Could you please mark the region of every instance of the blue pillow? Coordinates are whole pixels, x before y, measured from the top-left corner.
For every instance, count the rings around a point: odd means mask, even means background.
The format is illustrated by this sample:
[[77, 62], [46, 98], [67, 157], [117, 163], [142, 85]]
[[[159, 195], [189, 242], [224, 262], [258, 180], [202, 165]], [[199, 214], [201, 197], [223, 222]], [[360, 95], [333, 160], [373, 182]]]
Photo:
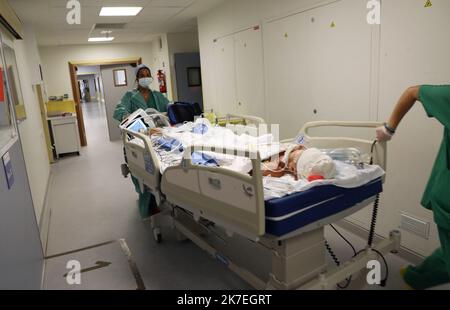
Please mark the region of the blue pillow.
[[195, 126], [192, 131], [192, 132], [196, 134], [200, 134], [203, 135], [207, 133], [209, 129], [207, 125], [202, 123], [200, 123], [196, 125]]
[[202, 152], [193, 152], [191, 157], [192, 159], [192, 163], [196, 165], [206, 166], [211, 167], [218, 167], [219, 165], [216, 160], [212, 157]]
[[176, 149], [177, 149], [181, 152], [183, 151], [183, 147], [181, 143], [177, 140], [176, 139], [160, 137], [157, 141], [158, 145], [162, 146], [160, 147], [167, 151], [172, 151]]

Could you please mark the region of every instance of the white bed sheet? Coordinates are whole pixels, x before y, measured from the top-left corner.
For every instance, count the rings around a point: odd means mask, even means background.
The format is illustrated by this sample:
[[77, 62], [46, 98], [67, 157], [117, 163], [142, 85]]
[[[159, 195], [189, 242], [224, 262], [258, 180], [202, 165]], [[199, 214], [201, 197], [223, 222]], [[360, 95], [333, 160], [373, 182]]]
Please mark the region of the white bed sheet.
[[[307, 190], [315, 186], [328, 185], [335, 185], [340, 187], [349, 188], [359, 187], [385, 175], [384, 169], [376, 165], [366, 165], [362, 167], [358, 167], [335, 160], [337, 174], [334, 179], [325, 180], [321, 180], [310, 182], [304, 179], [295, 180], [292, 176], [288, 175], [280, 178], [269, 177], [263, 177], [264, 195], [265, 200], [269, 200], [275, 198], [280, 198], [298, 192]], [[223, 147], [233, 145], [238, 148], [257, 148], [260, 152], [262, 159], [268, 158], [278, 153], [287, 147], [275, 142], [272, 146], [270, 142], [274, 140], [271, 135], [266, 135], [259, 137], [252, 137], [245, 135], [236, 136], [230, 129], [212, 127], [207, 134], [203, 135], [194, 134], [190, 132], [171, 128], [164, 131], [164, 137], [176, 139], [182, 143], [184, 148], [192, 143], [195, 144]], [[251, 161], [247, 158], [223, 154], [208, 152], [203, 152], [214, 158], [219, 164], [223, 168], [244, 173], [250, 172], [252, 168]], [[181, 163], [183, 152], [165, 151], [157, 142], [160, 137], [156, 136], [152, 136], [151, 141], [159, 160], [161, 175], [168, 167], [178, 165]], [[143, 146], [143, 141], [134, 138], [133, 142]], [[185, 127], [189, 130], [193, 127]], [[226, 145], [222, 145], [224, 140]]]

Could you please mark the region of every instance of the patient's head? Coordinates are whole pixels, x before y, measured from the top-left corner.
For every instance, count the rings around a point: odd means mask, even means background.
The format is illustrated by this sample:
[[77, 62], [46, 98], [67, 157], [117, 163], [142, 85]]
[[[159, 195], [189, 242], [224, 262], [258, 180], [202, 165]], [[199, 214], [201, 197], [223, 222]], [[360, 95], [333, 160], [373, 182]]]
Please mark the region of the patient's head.
[[294, 174], [304, 178], [308, 179], [312, 176], [318, 176], [327, 179], [334, 178], [336, 173], [335, 165], [331, 157], [322, 153], [319, 149], [314, 148], [306, 149], [302, 144], [289, 147], [285, 155], [285, 162], [288, 170]]
[[304, 151], [300, 157], [297, 162], [297, 171], [298, 175], [307, 179], [311, 177], [317, 177], [319, 176], [325, 179], [331, 179], [335, 177], [336, 173], [336, 167], [334, 162], [330, 156], [323, 154], [319, 149], [313, 148]]
[[288, 170], [296, 174], [297, 174], [297, 165], [298, 161], [305, 149], [305, 147], [300, 145], [299, 145], [297, 146], [296, 146], [290, 151], [288, 155], [287, 166]]

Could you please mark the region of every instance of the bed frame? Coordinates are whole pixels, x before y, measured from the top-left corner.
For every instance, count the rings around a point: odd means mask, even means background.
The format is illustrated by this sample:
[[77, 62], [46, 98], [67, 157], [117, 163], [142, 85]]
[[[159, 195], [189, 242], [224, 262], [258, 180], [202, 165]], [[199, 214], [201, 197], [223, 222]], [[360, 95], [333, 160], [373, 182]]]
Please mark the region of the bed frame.
[[[392, 232], [390, 238], [365, 251], [348, 263], [337, 269], [327, 271], [327, 265], [325, 249], [324, 226], [340, 220], [370, 204], [373, 200], [366, 201], [340, 213], [281, 237], [267, 235], [265, 229], [265, 204], [259, 153], [233, 149], [220, 149], [208, 148], [209, 151], [248, 157], [252, 161], [253, 172], [251, 176], [219, 167], [208, 167], [193, 165], [191, 159], [192, 152], [204, 148], [204, 146], [191, 146], [186, 149], [181, 165], [167, 168], [162, 176], [159, 171], [157, 156], [148, 137], [124, 130], [124, 142], [129, 168], [133, 175], [155, 195], [159, 204], [165, 203], [171, 207], [174, 227], [179, 235], [188, 238], [242, 277], [254, 287], [259, 289], [270, 288], [280, 289], [315, 288], [327, 289], [365, 268], [368, 260], [379, 258], [376, 252], [385, 253], [398, 250], [400, 243], [400, 236], [398, 232]], [[272, 259], [272, 267], [267, 279], [261, 279], [249, 271], [239, 266], [216, 249], [202, 237], [200, 223], [201, 219], [210, 221], [223, 228], [230, 239], [236, 234], [258, 243], [270, 251]], [[321, 127], [376, 128], [382, 124], [373, 122], [314, 122], [306, 124], [299, 132], [306, 137], [311, 147], [326, 148], [356, 147], [369, 154], [373, 146], [373, 141], [348, 137], [312, 137], [309, 129]], [[386, 170], [386, 143], [375, 144], [373, 155], [374, 162]], [[127, 134], [144, 142], [143, 147], [128, 139]]]

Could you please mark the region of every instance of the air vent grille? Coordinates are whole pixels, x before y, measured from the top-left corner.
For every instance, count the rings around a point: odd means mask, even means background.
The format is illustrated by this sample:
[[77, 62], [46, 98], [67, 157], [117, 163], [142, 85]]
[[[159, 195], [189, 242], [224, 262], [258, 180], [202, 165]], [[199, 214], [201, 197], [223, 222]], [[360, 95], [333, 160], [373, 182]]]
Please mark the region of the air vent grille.
[[412, 233], [423, 238], [428, 240], [429, 239], [430, 229], [430, 223], [426, 221], [419, 219], [407, 214], [403, 213], [401, 213], [401, 223], [400, 228], [404, 230]]
[[124, 23], [97, 23], [99, 24], [95, 24], [94, 29], [97, 30], [101, 30], [118, 29], [124, 29], [126, 24]]

